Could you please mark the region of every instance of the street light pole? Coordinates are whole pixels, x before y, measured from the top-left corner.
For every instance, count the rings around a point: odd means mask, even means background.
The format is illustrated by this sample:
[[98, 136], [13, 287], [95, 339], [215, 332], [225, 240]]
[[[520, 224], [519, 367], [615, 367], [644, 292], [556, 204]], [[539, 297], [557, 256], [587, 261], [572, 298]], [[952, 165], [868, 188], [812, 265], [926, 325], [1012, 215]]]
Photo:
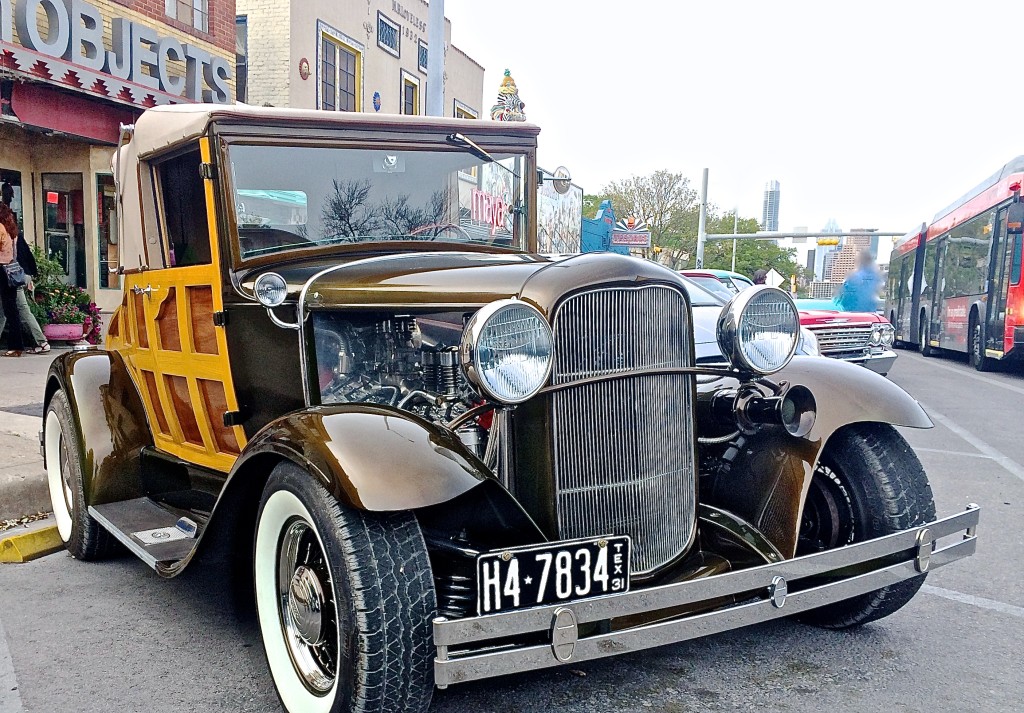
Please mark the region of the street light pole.
[[699, 269], [703, 268], [705, 243], [706, 239], [706, 217], [707, 201], [708, 179], [708, 168], [703, 168], [702, 186], [698, 230], [695, 267]]
[[[736, 256], [737, 242], [734, 237], [732, 247], [732, 252], [731, 271], [736, 272]], [[734, 234], [738, 234], [738, 205], [734, 209]]]

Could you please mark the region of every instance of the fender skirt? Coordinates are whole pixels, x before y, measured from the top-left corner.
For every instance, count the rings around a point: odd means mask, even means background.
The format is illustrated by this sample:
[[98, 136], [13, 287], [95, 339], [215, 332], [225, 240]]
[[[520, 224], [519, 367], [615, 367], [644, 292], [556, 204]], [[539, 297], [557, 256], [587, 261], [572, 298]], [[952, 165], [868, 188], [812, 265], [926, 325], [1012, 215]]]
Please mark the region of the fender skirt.
[[339, 500], [354, 508], [370, 511], [395, 511], [416, 509], [449, 501], [492, 477], [490, 472], [480, 460], [468, 452], [456, 436], [412, 414], [389, 407], [369, 404], [348, 404], [328, 407], [315, 407], [287, 415], [268, 424], [248, 444], [229, 475], [229, 486], [237, 473], [246, 470], [249, 462], [270, 454], [287, 458], [307, 469]]
[[[815, 468], [831, 437], [843, 427], [854, 423], [873, 422], [916, 428], [930, 428], [933, 424], [918, 402], [894, 383], [863, 367], [842, 361], [817, 357], [795, 357], [785, 369], [769, 377], [772, 382], [806, 386], [813, 393], [817, 408], [815, 423], [806, 438], [794, 438], [780, 428], [763, 428], [752, 436], [746, 437], [728, 472], [715, 477], [709, 496], [710, 503], [735, 513], [754, 525], [788, 558], [795, 555], [803, 507]], [[700, 388], [701, 393], [710, 394], [706, 388]]]
[[142, 497], [140, 457], [142, 449], [153, 444], [142, 400], [122, 358], [117, 352], [90, 350], [62, 354], [53, 361], [48, 372], [44, 400], [44, 430], [48, 405], [56, 391], [62, 390], [68, 400], [81, 448], [79, 455], [83, 468], [83, 488], [87, 505], [96, 505]]

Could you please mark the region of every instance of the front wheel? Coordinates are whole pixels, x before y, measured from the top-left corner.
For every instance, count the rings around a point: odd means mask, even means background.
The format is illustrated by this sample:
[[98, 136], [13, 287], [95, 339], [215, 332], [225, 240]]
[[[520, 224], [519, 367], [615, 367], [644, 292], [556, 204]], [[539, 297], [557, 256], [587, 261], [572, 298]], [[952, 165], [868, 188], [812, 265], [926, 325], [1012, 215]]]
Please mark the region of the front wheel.
[[[918, 526], [934, 520], [935, 510], [932, 492], [922, 465], [909, 445], [893, 427], [885, 424], [867, 423], [849, 426], [833, 436], [813, 476], [803, 513], [797, 551], [798, 557], [879, 537]], [[910, 601], [924, 582], [922, 575], [862, 595], [801, 614], [799, 618], [805, 622], [828, 628], [840, 629], [861, 625], [892, 614]]]
[[992, 370], [995, 361], [985, 355], [985, 343], [982, 325], [978, 318], [977, 314], [973, 314], [970, 322], [969, 335], [970, 342], [969, 347], [969, 359], [970, 363], [977, 371], [984, 372]]
[[52, 397], [46, 410], [44, 426], [44, 446], [49, 493], [58, 533], [72, 556], [80, 560], [102, 559], [117, 550], [116, 540], [88, 513], [84, 489], [84, 467], [81, 446], [71, 408], [64, 391], [57, 391]]
[[929, 337], [929, 330], [923, 312], [922, 315], [919, 328], [918, 342], [919, 340], [919, 351], [922, 356], [928, 357], [936, 355], [935, 349], [928, 343]]
[[432, 652], [432, 626], [436, 605], [429, 559], [419, 526], [412, 513], [365, 513], [343, 506], [312, 476], [289, 462], [276, 466], [263, 492], [255, 540], [255, 584], [257, 611], [269, 667], [284, 708], [291, 713], [336, 713], [356, 711], [426, 711], [433, 693]]

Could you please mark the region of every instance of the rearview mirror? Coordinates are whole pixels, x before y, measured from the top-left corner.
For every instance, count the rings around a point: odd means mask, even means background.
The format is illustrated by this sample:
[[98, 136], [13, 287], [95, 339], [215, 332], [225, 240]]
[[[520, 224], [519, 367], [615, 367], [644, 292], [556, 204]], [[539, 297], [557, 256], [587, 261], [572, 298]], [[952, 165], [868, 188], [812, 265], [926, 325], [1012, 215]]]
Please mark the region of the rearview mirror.
[[1024, 233], [1024, 202], [1012, 203], [1009, 207], [1007, 217], [1007, 235], [1015, 235]]

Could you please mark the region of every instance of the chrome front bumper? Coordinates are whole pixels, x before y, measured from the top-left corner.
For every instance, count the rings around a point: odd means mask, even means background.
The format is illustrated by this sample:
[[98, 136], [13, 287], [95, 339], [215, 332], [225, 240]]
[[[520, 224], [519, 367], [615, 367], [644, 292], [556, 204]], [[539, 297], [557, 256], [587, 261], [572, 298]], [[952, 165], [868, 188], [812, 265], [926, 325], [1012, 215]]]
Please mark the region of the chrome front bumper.
[[826, 353], [822, 353], [822, 356], [839, 359], [860, 365], [882, 375], [888, 374], [897, 358], [897, 353], [891, 349], [882, 348], [878, 351], [874, 351], [858, 356], [852, 357], [832, 356]]
[[[492, 615], [450, 620], [438, 616], [433, 623], [435, 649], [435, 683], [439, 687], [497, 676], [595, 659], [675, 643], [791, 615], [888, 586], [974, 554], [980, 509], [971, 503], [964, 512], [911, 529], [845, 547], [781, 562], [699, 579], [581, 601]], [[731, 595], [743, 600], [739, 603], [695, 615], [686, 615], [618, 631], [579, 638], [579, 625], [717, 600]], [[547, 633], [549, 644], [507, 645], [507, 637]], [[883, 566], [875, 562], [882, 557], [903, 556], [900, 562]], [[821, 584], [801, 580], [828, 574], [836, 578]], [[962, 532], [962, 538], [939, 547], [936, 541]], [[842, 569], [854, 569], [857, 573], [842, 573]]]

